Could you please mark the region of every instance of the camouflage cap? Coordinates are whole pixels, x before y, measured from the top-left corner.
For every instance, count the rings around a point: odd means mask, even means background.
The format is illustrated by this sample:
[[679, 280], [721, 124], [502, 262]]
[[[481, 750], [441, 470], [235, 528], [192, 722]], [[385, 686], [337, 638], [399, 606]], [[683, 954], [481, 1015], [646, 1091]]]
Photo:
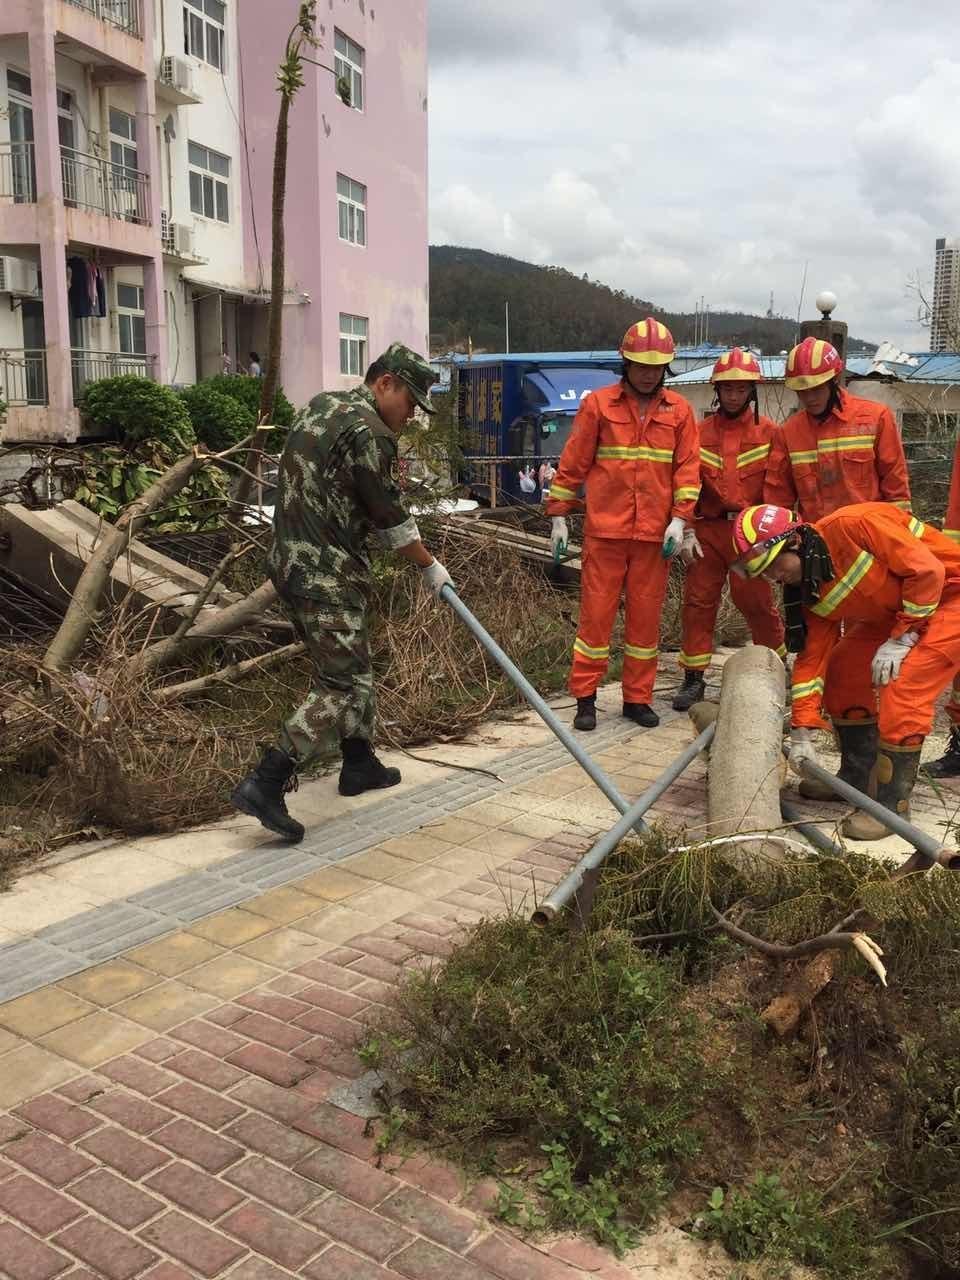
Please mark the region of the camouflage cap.
[[393, 343], [378, 359], [377, 363], [399, 378], [407, 385], [419, 407], [429, 414], [437, 412], [430, 402], [429, 390], [437, 379], [427, 360], [403, 344]]

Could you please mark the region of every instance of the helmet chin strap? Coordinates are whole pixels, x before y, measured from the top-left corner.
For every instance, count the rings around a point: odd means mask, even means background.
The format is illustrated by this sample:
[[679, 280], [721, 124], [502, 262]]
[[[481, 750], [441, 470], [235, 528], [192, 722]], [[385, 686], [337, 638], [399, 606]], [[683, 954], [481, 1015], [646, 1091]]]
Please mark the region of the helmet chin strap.
[[841, 403], [841, 393], [836, 377], [830, 381], [830, 394], [825, 408], [821, 413], [813, 415], [817, 421], [825, 421], [831, 414]]

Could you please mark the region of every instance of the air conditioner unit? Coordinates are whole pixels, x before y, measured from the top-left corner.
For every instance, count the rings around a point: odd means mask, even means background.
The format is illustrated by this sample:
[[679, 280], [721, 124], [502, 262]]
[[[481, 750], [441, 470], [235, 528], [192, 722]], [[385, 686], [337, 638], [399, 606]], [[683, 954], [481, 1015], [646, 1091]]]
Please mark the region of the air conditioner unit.
[[33, 263], [22, 259], [6, 256], [0, 256], [0, 292], [15, 294], [36, 294], [38, 290], [37, 270]]
[[160, 78], [161, 82], [191, 96], [195, 93], [194, 89], [193, 68], [185, 59], [172, 55], [166, 55], [160, 61]]
[[177, 254], [184, 257], [194, 257], [194, 231], [192, 226], [178, 223], [170, 223], [170, 236], [173, 246], [173, 251]]

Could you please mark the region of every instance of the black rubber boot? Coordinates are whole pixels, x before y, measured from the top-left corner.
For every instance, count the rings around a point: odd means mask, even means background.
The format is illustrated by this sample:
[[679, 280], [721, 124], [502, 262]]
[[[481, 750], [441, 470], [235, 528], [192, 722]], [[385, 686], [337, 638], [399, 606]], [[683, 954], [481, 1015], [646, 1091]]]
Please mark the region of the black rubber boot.
[[679, 711], [687, 711], [695, 703], [704, 699], [706, 688], [705, 681], [701, 670], [686, 669], [682, 686], [672, 701], [672, 709]]
[[237, 785], [231, 796], [231, 803], [240, 811], [259, 820], [264, 827], [291, 842], [299, 842], [304, 837], [304, 827], [287, 812], [284, 793], [296, 786], [296, 761], [279, 748], [270, 748], [264, 754], [258, 766]]
[[573, 728], [583, 731], [590, 731], [595, 730], [597, 722], [596, 707], [596, 695], [577, 699], [577, 711], [573, 723]]
[[929, 762], [923, 766], [923, 772], [930, 777], [941, 778], [960, 777], [960, 726], [952, 726], [947, 748], [945, 754], [937, 760]]
[[657, 727], [660, 723], [660, 718], [649, 704], [631, 703], [624, 702], [622, 712], [623, 716], [644, 727]]
[[[871, 772], [875, 764], [879, 739], [877, 721], [858, 721], [834, 722], [834, 729], [840, 745], [841, 763], [836, 776], [868, 795], [871, 781]], [[817, 780], [804, 778], [799, 783], [798, 792], [806, 798], [823, 801], [848, 802]]]
[[[899, 749], [880, 742], [876, 762], [877, 800], [883, 807], [908, 819], [910, 811], [909, 801], [916, 782], [920, 762], [921, 748]], [[857, 810], [841, 825], [841, 832], [845, 837], [855, 840], [882, 840], [891, 833], [879, 820], [861, 810]]]
[[343, 759], [338, 788], [341, 795], [354, 796], [372, 789], [382, 789], [397, 785], [401, 780], [400, 769], [384, 766], [376, 756], [369, 740], [361, 738], [341, 740]]

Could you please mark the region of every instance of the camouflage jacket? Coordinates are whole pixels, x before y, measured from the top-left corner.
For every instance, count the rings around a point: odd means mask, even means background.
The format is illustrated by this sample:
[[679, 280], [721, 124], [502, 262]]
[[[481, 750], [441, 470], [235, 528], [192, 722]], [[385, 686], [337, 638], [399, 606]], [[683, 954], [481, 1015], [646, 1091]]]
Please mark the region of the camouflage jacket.
[[370, 589], [369, 536], [374, 533], [385, 548], [399, 548], [419, 538], [416, 522], [402, 509], [398, 480], [398, 449], [395, 435], [377, 414], [375, 399], [365, 386], [346, 393], [320, 393], [298, 414], [290, 430], [279, 464], [272, 544], [267, 563], [269, 575], [280, 593], [360, 606], [366, 603]]

